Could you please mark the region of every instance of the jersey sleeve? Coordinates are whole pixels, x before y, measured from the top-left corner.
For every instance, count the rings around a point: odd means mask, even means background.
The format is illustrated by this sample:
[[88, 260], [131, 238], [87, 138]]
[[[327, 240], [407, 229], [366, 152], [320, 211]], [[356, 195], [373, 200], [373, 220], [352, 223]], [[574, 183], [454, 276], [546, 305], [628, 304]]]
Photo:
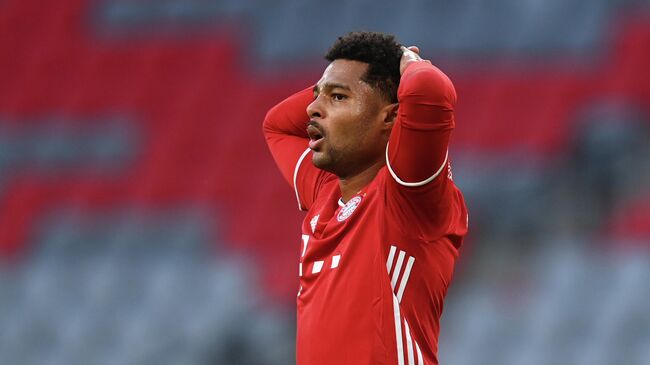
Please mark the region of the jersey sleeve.
[[399, 107], [397, 120], [392, 132], [386, 152], [388, 169], [393, 179], [400, 185], [406, 187], [417, 187], [439, 182], [444, 179], [436, 179], [442, 174], [447, 161], [447, 151], [451, 132], [455, 125], [454, 116], [454, 109], [456, 101], [456, 94], [452, 83], [440, 70], [427, 62], [417, 62], [408, 66], [401, 78], [398, 94]]
[[298, 204], [300, 210], [308, 210], [315, 199], [323, 179], [329, 174], [324, 171], [316, 168], [311, 162], [311, 152], [308, 146], [309, 139], [306, 130], [309, 119], [305, 108], [313, 101], [313, 88], [309, 87], [289, 97], [270, 109], [266, 115], [263, 125], [263, 131], [267, 144], [276, 163], [282, 175], [294, 190]]
[[451, 180], [451, 169], [448, 157], [448, 148], [451, 132], [455, 126], [454, 111], [456, 100], [456, 92], [449, 78], [439, 69], [427, 62], [416, 62], [408, 66], [401, 78], [398, 93], [399, 106], [396, 121], [392, 131], [386, 151], [387, 174], [385, 178], [389, 204], [395, 220], [403, 220], [405, 225], [413, 228], [425, 239], [434, 239], [443, 235], [462, 237], [467, 226], [467, 213], [462, 195]]

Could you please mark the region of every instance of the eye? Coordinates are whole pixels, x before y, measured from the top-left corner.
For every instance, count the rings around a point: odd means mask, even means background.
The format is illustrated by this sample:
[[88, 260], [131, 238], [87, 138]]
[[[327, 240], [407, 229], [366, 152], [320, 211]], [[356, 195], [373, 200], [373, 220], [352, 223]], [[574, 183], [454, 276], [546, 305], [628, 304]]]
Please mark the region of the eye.
[[338, 94], [334, 93], [336, 94], [332, 94], [332, 98], [336, 101], [342, 101], [346, 99], [347, 97], [347, 96], [342, 94]]

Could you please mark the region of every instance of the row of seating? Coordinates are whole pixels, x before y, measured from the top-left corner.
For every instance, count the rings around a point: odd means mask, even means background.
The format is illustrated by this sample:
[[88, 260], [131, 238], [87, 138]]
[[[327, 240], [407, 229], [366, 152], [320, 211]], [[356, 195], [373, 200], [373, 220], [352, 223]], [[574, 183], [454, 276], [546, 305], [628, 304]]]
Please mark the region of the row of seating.
[[650, 339], [650, 317], [647, 310], [650, 291], [647, 280], [650, 275], [650, 257], [647, 249], [593, 252], [594, 242], [582, 242], [573, 238], [550, 237], [544, 243], [547, 249], [530, 255], [517, 264], [485, 272], [483, 278], [475, 278], [471, 286], [452, 290], [446, 304], [441, 327], [440, 362], [454, 364], [512, 364], [531, 365], [555, 363], [562, 364], [647, 364], [650, 360], [650, 353], [647, 344]]
[[0, 266], [0, 363], [7, 364], [227, 364], [289, 364], [293, 358], [293, 331], [289, 311], [259, 306], [261, 293], [251, 274], [255, 272], [250, 259], [227, 253], [224, 247], [216, 248], [209, 236], [209, 218], [200, 209], [180, 208], [173, 211], [155, 213], [139, 211], [89, 214], [76, 210], [60, 211], [40, 223], [33, 241], [34, 249], [17, 264]]
[[420, 45], [425, 49], [438, 50], [447, 54], [491, 56], [499, 54], [546, 54], [550, 52], [585, 53], [598, 49], [602, 38], [607, 32], [610, 20], [629, 5], [625, 2], [616, 0], [526, 1], [503, 0], [488, 2], [465, 0], [452, 2], [416, 0], [403, 1], [398, 4], [387, 1], [343, 1], [313, 2], [277, 1], [272, 4], [244, 1], [169, 0], [163, 1], [106, 0], [99, 3], [95, 12], [98, 25], [116, 33], [145, 32], [152, 28], [180, 31], [194, 31], [196, 27], [209, 27], [235, 22], [248, 24], [251, 39], [255, 42], [258, 56], [268, 60], [289, 60], [303, 58], [305, 54], [319, 54], [339, 35], [352, 29], [380, 29], [397, 34], [403, 40]]
[[[92, 216], [61, 212], [42, 224], [37, 249], [20, 264], [0, 267], [0, 362], [15, 364], [109, 364], [113, 363], [280, 364], [293, 362], [293, 331], [289, 312], [260, 305], [260, 291], [251, 276], [250, 260], [205, 245], [200, 232], [204, 229], [195, 210], [181, 211], [153, 216], [134, 213], [129, 216]], [[457, 364], [516, 364], [533, 365], [550, 363], [603, 364], [618, 362], [633, 365], [649, 362], [650, 320], [646, 307], [650, 294], [646, 281], [650, 274], [650, 257], [646, 248], [594, 251], [591, 242], [556, 236], [544, 242], [544, 249], [527, 256], [516, 265], [489, 269], [469, 283], [461, 279], [452, 286], [443, 317], [440, 344], [440, 361]], [[83, 232], [70, 236], [77, 227], [83, 227]], [[124, 230], [122, 235], [115, 235], [116, 226]]]

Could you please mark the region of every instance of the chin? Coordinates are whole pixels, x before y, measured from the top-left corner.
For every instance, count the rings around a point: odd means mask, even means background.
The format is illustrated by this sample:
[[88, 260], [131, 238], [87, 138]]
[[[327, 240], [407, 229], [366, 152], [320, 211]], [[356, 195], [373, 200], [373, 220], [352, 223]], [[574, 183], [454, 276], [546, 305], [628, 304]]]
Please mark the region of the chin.
[[325, 159], [321, 152], [313, 152], [312, 162], [315, 167], [323, 169], [322, 168], [327, 165], [324, 161]]
[[321, 152], [314, 152], [313, 155], [312, 160], [312, 164], [316, 167], [323, 170], [327, 171], [331, 171], [331, 166], [329, 159]]

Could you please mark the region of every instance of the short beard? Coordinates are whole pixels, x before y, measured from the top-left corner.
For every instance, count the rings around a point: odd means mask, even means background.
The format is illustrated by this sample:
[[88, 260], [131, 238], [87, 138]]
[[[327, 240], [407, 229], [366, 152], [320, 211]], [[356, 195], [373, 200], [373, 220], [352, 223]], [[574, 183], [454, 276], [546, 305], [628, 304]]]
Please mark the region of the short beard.
[[312, 159], [314, 166], [320, 169], [331, 173], [339, 177], [343, 177], [349, 172], [345, 171], [343, 164], [344, 156], [337, 150], [329, 149], [324, 159], [320, 160], [321, 161]]

